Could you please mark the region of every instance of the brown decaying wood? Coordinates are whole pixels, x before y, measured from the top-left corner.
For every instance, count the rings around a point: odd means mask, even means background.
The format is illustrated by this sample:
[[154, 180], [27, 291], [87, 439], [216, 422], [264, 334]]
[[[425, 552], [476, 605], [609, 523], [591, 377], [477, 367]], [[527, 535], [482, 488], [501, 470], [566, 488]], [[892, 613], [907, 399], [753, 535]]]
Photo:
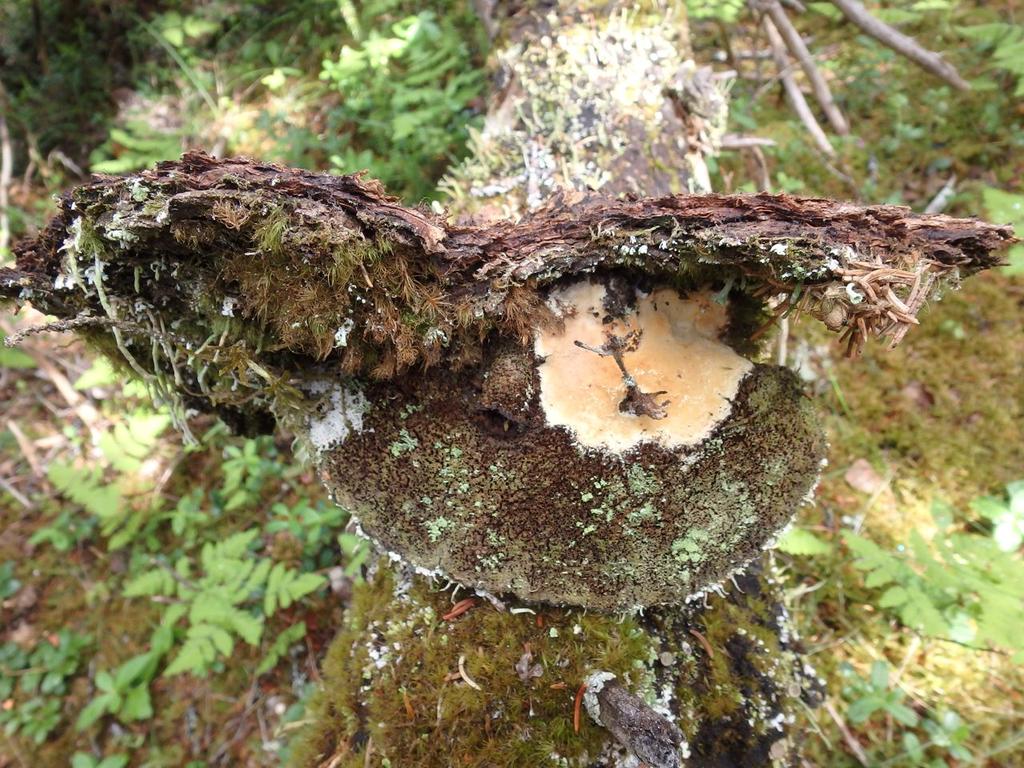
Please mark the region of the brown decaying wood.
[[[637, 199], [618, 199], [598, 194], [565, 193], [518, 222], [503, 221], [481, 226], [464, 226], [428, 209], [403, 206], [376, 181], [360, 177], [317, 174], [244, 159], [218, 160], [195, 151], [140, 175], [143, 183], [168, 197], [168, 222], [206, 214], [214, 200], [249, 199], [296, 207], [308, 199], [346, 216], [368, 239], [385, 237], [401, 247], [408, 258], [430, 262], [447, 299], [485, 303], [491, 292], [532, 281], [539, 286], [565, 276], [627, 264], [651, 274], [671, 275], [696, 262], [722, 265], [722, 278], [741, 277], [763, 295], [788, 295], [791, 304], [848, 334], [851, 351], [859, 350], [868, 335], [887, 335], [898, 343], [938, 282], [1000, 264], [998, 252], [1014, 241], [1011, 228], [941, 215], [921, 215], [899, 206], [870, 206], [785, 195], [684, 195]], [[26, 287], [55, 297], [53, 282], [61, 268], [61, 249], [76, 213], [66, 199], [60, 214], [37, 239], [18, 245], [18, 270], [0, 270], [0, 294], [15, 297]], [[124, 178], [98, 178], [88, 190], [91, 199], [118, 199], [127, 187]], [[644, 251], [622, 258], [623, 233], [641, 233]]]

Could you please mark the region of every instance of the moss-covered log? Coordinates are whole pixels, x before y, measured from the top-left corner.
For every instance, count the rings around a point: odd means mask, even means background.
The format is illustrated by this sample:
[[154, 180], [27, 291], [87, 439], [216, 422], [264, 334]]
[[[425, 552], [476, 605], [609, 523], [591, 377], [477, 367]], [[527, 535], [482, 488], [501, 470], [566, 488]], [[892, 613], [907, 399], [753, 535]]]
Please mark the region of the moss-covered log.
[[420, 766], [632, 766], [629, 753], [585, 712], [582, 685], [599, 669], [678, 726], [684, 740], [679, 753], [688, 764], [704, 767], [753, 766], [788, 763], [798, 751], [798, 743], [786, 735], [801, 701], [813, 705], [820, 700], [821, 684], [800, 662], [771, 582], [752, 574], [738, 577], [725, 594], [689, 606], [659, 609], [634, 618], [537, 606], [525, 612], [513, 605], [496, 607], [482, 598], [465, 602], [407, 571], [397, 573], [382, 562], [355, 595], [344, 626], [324, 662], [325, 687], [296, 761], [298, 765], [361, 768], [365, 765]]
[[[773, 582], [758, 574], [758, 556], [814, 484], [824, 441], [793, 375], [757, 362], [758, 338], [775, 313], [806, 311], [843, 335], [854, 351], [872, 334], [901, 339], [928, 298], [965, 275], [994, 265], [1011, 232], [975, 221], [786, 196], [710, 196], [703, 160], [724, 128], [724, 94], [715, 78], [687, 63], [683, 17], [661, 3], [526, 3], [497, 20], [496, 93], [471, 157], [444, 181], [454, 212], [402, 206], [374, 182], [191, 154], [128, 179], [101, 178], [63, 198], [58, 216], [40, 238], [18, 245], [18, 269], [0, 272], [0, 293], [56, 315], [145, 381], [185, 419], [190, 408], [214, 410], [239, 429], [264, 432], [281, 420], [312, 449], [327, 485], [401, 566], [400, 574], [381, 564], [357, 587], [346, 623], [325, 663], [325, 682], [299, 762], [302, 766], [625, 766], [644, 756], [649, 765], [752, 766], [791, 762], [800, 741], [790, 727], [817, 685], [802, 663]], [[470, 603], [437, 589], [424, 570], [480, 590]], [[649, 609], [632, 617], [594, 612], [639, 606]]]

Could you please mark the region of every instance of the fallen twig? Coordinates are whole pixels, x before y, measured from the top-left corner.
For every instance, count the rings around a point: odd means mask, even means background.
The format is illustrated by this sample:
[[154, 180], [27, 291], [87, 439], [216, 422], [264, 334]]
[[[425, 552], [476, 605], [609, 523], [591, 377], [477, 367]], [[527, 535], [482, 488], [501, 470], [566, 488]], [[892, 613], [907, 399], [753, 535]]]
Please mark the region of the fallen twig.
[[791, 106], [805, 126], [815, 144], [820, 151], [830, 157], [835, 156], [835, 151], [811, 110], [802, 92], [796, 82], [791, 72], [787, 71], [791, 65], [787, 57], [785, 44], [771, 18], [765, 16], [761, 21], [768, 37], [780, 78]]
[[751, 1], [766, 11], [791, 54], [796, 58], [808, 79], [817, 100], [834, 131], [840, 135], [847, 135], [849, 131], [848, 123], [836, 104], [830, 89], [821, 72], [815, 64], [812, 56], [803, 39], [790, 20], [784, 9], [778, 0], [768, 0], [762, 3], [755, 0]]
[[824, 706], [826, 710], [835, 723], [843, 737], [845, 743], [859, 763], [865, 767], [869, 765], [869, 760], [862, 746], [839, 715], [831, 701], [826, 700]]
[[971, 85], [961, 77], [955, 68], [936, 53], [925, 49], [912, 38], [891, 27], [870, 14], [858, 0], [830, 0], [847, 19], [868, 35], [884, 45], [911, 60], [927, 71], [940, 78], [959, 91], [971, 91]]
[[952, 175], [924, 209], [924, 213], [929, 214], [936, 214], [941, 213], [946, 209], [955, 193], [957, 180], [956, 175]]

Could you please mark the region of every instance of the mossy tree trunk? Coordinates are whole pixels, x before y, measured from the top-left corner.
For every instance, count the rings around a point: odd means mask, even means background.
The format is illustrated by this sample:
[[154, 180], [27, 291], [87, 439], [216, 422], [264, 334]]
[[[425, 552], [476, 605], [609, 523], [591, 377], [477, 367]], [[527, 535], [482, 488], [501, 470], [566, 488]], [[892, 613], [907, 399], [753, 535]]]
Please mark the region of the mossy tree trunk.
[[[753, 362], [755, 329], [771, 319], [762, 299], [778, 297], [782, 311], [804, 310], [846, 335], [853, 351], [871, 334], [901, 338], [935, 287], [998, 262], [993, 252], [1011, 239], [1007, 229], [905, 211], [772, 196], [688, 196], [709, 191], [705, 158], [714, 152], [725, 123], [725, 91], [711, 74], [690, 64], [682, 11], [659, 3], [528, 2], [489, 22], [496, 31], [493, 104], [471, 153], [443, 182], [459, 224], [439, 212], [401, 206], [373, 182], [195, 155], [129, 179], [103, 179], [73, 192], [46, 233], [18, 247], [18, 270], [0, 272], [0, 294], [34, 302], [136, 374], [185, 421], [189, 408], [214, 410], [241, 431], [293, 428], [315, 455], [325, 481], [395, 561], [381, 560], [356, 587], [347, 618], [324, 663], [324, 685], [296, 760], [302, 766], [627, 766], [753, 766], [791, 763], [799, 746], [799, 712], [820, 695], [820, 685], [802, 659], [767, 560], [757, 556], [811, 486], [824, 448], [792, 374]], [[722, 331], [693, 348], [724, 342], [747, 378], [725, 396], [733, 410], [696, 448], [642, 444], [627, 463], [606, 451], [584, 451], [545, 419], [535, 339], [565, 323], [551, 306], [560, 289], [592, 280], [607, 295], [605, 325], [628, 327], [640, 300], [662, 285], [683, 296], [715, 290], [701, 311], [724, 318]], [[634, 381], [623, 360], [645, 342], [639, 329], [619, 347], [579, 344], [621, 370], [628, 394], [616, 410], [657, 422], [666, 403]], [[440, 589], [439, 574], [453, 575], [468, 588]], [[595, 612], [647, 604], [646, 612]]]
[[[381, 564], [357, 592], [345, 628], [327, 653], [322, 694], [299, 761], [305, 766], [413, 765], [422, 766], [593, 766], [648, 765], [750, 766], [788, 763], [797, 754], [794, 724], [803, 703], [814, 704], [822, 689], [801, 658], [776, 585], [762, 572], [770, 564], [758, 561], [747, 572], [686, 606], [653, 608], [641, 616], [607, 615], [570, 608], [534, 606], [528, 614], [478, 599], [467, 613], [451, 617], [461, 595], [432, 588], [427, 578]], [[711, 191], [704, 157], [715, 152], [726, 122], [725, 85], [688, 61], [689, 44], [684, 13], [670, 4], [595, 3], [590, 11], [574, 3], [530, 3], [516, 14], [491, 21], [498, 31], [493, 59], [495, 87], [484, 129], [471, 140], [471, 154], [441, 183], [453, 212], [476, 224], [529, 215], [559, 195], [554, 217], [588, 227], [609, 218], [572, 215], [565, 206], [578, 193], [655, 196]], [[594, 674], [604, 673], [645, 702], [651, 721], [609, 711], [604, 728], [588, 715], [580, 694]], [[594, 259], [599, 247], [580, 252]], [[540, 227], [551, 236], [559, 226]]]

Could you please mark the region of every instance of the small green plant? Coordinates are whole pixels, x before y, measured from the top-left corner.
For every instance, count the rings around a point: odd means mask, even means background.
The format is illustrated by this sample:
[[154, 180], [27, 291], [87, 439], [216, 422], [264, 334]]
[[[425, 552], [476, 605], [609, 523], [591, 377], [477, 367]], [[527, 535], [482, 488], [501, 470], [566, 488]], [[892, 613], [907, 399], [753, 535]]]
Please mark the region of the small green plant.
[[897, 722], [907, 726], [914, 726], [918, 724], [918, 715], [903, 703], [905, 695], [901, 690], [890, 686], [889, 665], [884, 661], [878, 660], [873, 663], [869, 677], [865, 679], [858, 676], [852, 666], [845, 662], [839, 671], [846, 681], [842, 695], [850, 702], [846, 715], [853, 724], [861, 725], [878, 713], [890, 714]]
[[265, 674], [274, 669], [278, 663], [288, 652], [291, 646], [301, 641], [306, 635], [307, 628], [305, 622], [300, 622], [289, 627], [279, 634], [256, 669], [256, 676]]
[[[82, 465], [64, 461], [54, 461], [47, 467], [47, 476], [58, 491], [98, 520], [101, 533], [109, 538], [108, 545], [112, 550], [126, 546], [150, 523], [161, 502], [160, 497], [149, 493], [155, 486], [156, 481], [151, 472], [142, 471], [145, 462], [152, 459], [159, 437], [170, 423], [170, 416], [140, 408], [99, 437], [98, 443], [104, 457], [104, 462]], [[50, 540], [67, 547], [70, 543], [62, 537], [45, 534], [39, 541]]]
[[1024, 481], [1016, 481], [1006, 485], [1006, 497], [987, 496], [974, 500], [971, 504], [971, 509], [992, 523], [992, 535], [998, 547], [1005, 552], [1016, 552], [1024, 541]]
[[[946, 710], [921, 716], [905, 704], [905, 693], [891, 683], [889, 665], [885, 660], [875, 660], [867, 678], [860, 677], [851, 665], [845, 662], [840, 666], [840, 674], [843, 681], [842, 696], [848, 703], [845, 716], [854, 725], [863, 725], [879, 716], [886, 715], [904, 727], [901, 737], [904, 753], [885, 763], [918, 768], [948, 768], [947, 756], [962, 761], [970, 761], [973, 756], [964, 745], [970, 734], [970, 729], [954, 711]], [[923, 742], [914, 728], [923, 729], [926, 738]]]
[[914, 530], [907, 543], [890, 552], [869, 539], [844, 531], [844, 541], [855, 557], [854, 566], [866, 574], [865, 585], [869, 588], [887, 587], [874, 604], [895, 614], [903, 624], [924, 634], [982, 647], [993, 646], [1011, 651], [1018, 662], [1024, 659], [1024, 641], [1019, 628], [1024, 625], [1024, 563], [1019, 555], [1005, 551], [990, 537], [953, 531], [951, 509], [937, 502], [932, 511], [940, 530], [928, 541]]
[[344, 571], [345, 575], [352, 577], [356, 576], [372, 554], [372, 548], [364, 537], [350, 532], [343, 532], [336, 538], [345, 563]]
[[21, 589], [21, 583], [14, 575], [14, 562], [5, 562], [0, 565], [0, 602], [16, 594]]
[[98, 758], [90, 754], [81, 752], [76, 752], [71, 759], [71, 768], [125, 768], [128, 764], [130, 757], [124, 754], [116, 754]]
[[186, 672], [204, 676], [219, 659], [230, 657], [237, 638], [255, 647], [262, 638], [265, 619], [321, 587], [326, 580], [318, 574], [300, 572], [254, 554], [252, 548], [260, 531], [251, 530], [234, 534], [219, 542], [207, 542], [202, 547], [198, 564], [184, 555], [172, 567], [158, 563], [154, 569], [132, 579], [125, 587], [124, 594], [128, 597], [159, 597], [162, 603], [172, 602], [164, 614], [164, 623], [172, 625], [184, 618], [188, 623], [185, 641], [163, 673], [167, 676]]
[[342, 3], [342, 14], [355, 42], [342, 47], [335, 58], [324, 59], [320, 76], [343, 101], [328, 114], [334, 130], [349, 134], [352, 143], [330, 159], [334, 168], [347, 172], [369, 167], [371, 173], [411, 198], [422, 198], [432, 194], [433, 182], [468, 137], [468, 131], [475, 118], [468, 105], [483, 92], [484, 74], [472, 62], [472, 50], [467, 41], [473, 28], [466, 13], [437, 13], [426, 9], [400, 18], [387, 28], [377, 20], [399, 11], [406, 4], [389, 0], [373, 0], [356, 9], [352, 3]]
[[785, 531], [776, 545], [777, 549], [791, 555], [801, 555], [808, 556], [829, 554], [832, 550], [832, 545], [805, 528], [800, 528], [794, 526]]
[[[991, 187], [984, 187], [982, 193], [984, 206], [992, 220], [1013, 225], [1017, 232], [1024, 231], [1024, 194], [1010, 192]], [[1018, 243], [1010, 248], [1008, 254], [1009, 265], [1003, 269], [1006, 273], [1016, 275], [1024, 275], [1024, 244]]]
[[241, 446], [229, 445], [223, 449], [224, 460], [221, 465], [224, 478], [218, 497], [224, 510], [228, 512], [247, 506], [258, 500], [265, 483], [273, 477], [282, 475], [282, 466], [275, 460], [276, 451], [270, 438], [247, 439]]
[[[1016, 79], [1015, 97], [1024, 96], [1024, 25], [1001, 22], [959, 27], [958, 31], [966, 38], [975, 42], [980, 50], [989, 54], [989, 67], [1005, 71]], [[994, 83], [989, 87], [995, 87]]]
[[170, 625], [165, 622], [153, 634], [149, 650], [126, 661], [113, 670], [104, 670], [97, 673], [95, 679], [97, 694], [79, 714], [76, 723], [77, 730], [84, 730], [106, 715], [112, 715], [124, 723], [149, 719], [154, 715], [149, 686], [163, 657], [171, 647], [173, 640], [173, 632]]
[[[964, 723], [958, 714], [949, 710], [942, 710], [937, 719], [929, 717], [923, 721], [922, 726], [928, 737], [924, 743], [915, 733], [905, 733], [902, 740], [904, 748], [912, 765], [930, 768], [947, 768], [949, 764], [941, 753], [945, 752], [950, 756], [965, 763], [970, 763], [974, 757], [965, 744], [970, 734], [970, 727]], [[926, 751], [930, 746], [940, 753], [929, 761], [926, 756]]]
[[343, 527], [347, 523], [348, 515], [341, 507], [321, 501], [311, 504], [309, 499], [302, 498], [295, 504], [290, 506], [281, 502], [275, 503], [271, 510], [274, 516], [265, 526], [265, 530], [271, 534], [286, 532], [302, 543], [304, 559], [311, 568], [329, 566], [337, 554], [332, 544], [335, 531]]
[[98, 522], [96, 517], [89, 515], [82, 515], [80, 511], [75, 509], [68, 509], [65, 505], [61, 505], [55, 517], [50, 524], [37, 528], [28, 541], [29, 545], [34, 547], [47, 543], [59, 552], [66, 552], [85, 541], [89, 540], [94, 534]]
[[59, 724], [62, 717], [62, 699], [68, 691], [68, 683], [80, 667], [84, 653], [91, 644], [91, 638], [66, 630], [49, 635], [28, 652], [11, 641], [0, 646], [0, 702], [6, 703], [0, 710], [0, 723], [8, 735], [19, 733], [37, 743], [42, 743]]

